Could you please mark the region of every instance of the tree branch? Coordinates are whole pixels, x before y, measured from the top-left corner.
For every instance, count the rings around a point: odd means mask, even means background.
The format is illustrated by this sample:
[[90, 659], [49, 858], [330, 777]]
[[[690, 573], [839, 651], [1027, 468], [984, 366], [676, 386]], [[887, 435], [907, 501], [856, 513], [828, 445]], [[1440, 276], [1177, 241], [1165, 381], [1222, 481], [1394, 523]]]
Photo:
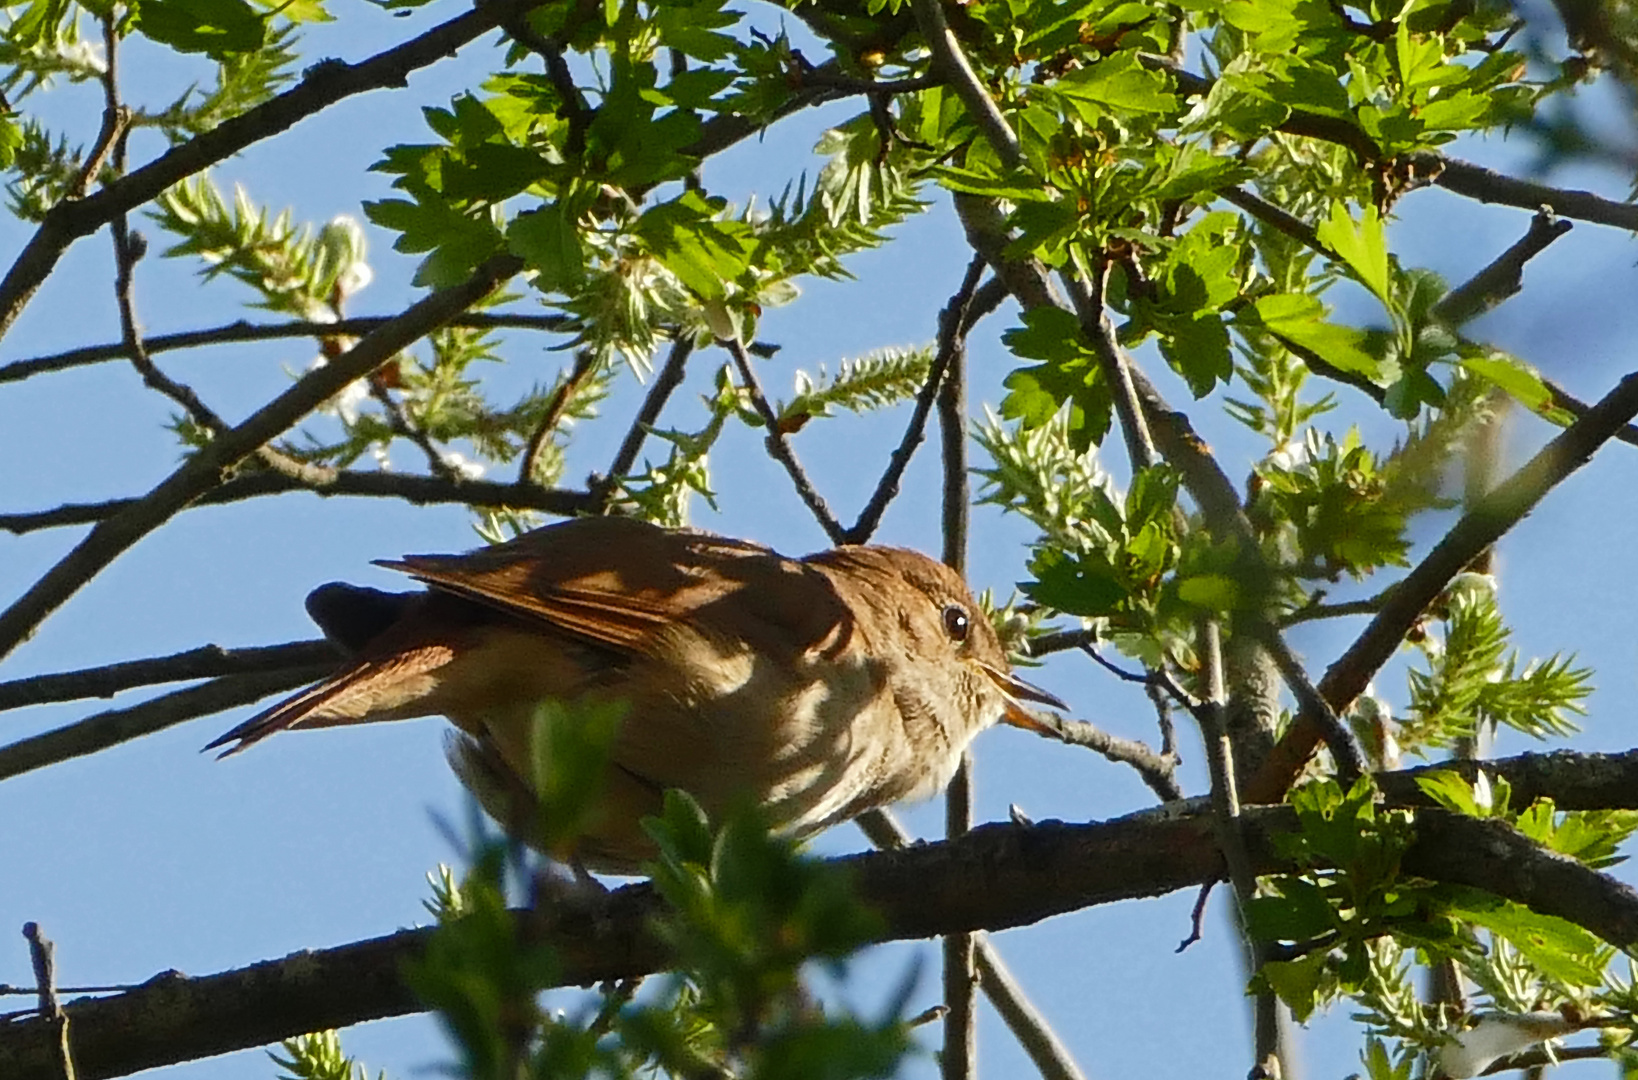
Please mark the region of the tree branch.
[[1138, 772], [1141, 779], [1162, 802], [1171, 802], [1184, 798], [1184, 793], [1175, 775], [1177, 761], [1175, 757], [1158, 753], [1143, 742], [1114, 735], [1087, 721], [1061, 718], [1055, 725], [1063, 742], [1093, 750], [1112, 762], [1128, 765]]
[[64, 726], [0, 747], [0, 781], [73, 758], [85, 756], [192, 719], [251, 703], [278, 692], [290, 690], [325, 677], [335, 670], [334, 662], [324, 664], [225, 676], [201, 685], [168, 693], [132, 707], [101, 712]]
[[[468, 479], [450, 480], [431, 476], [385, 472], [337, 470], [316, 484], [292, 476], [266, 471], [238, 475], [199, 496], [188, 507], [226, 504], [269, 495], [305, 492], [328, 498], [337, 496], [395, 498], [417, 505], [454, 504], [536, 510], [560, 516], [571, 516], [593, 509], [593, 496], [586, 492], [542, 488], [537, 485]], [[0, 514], [0, 529], [17, 535], [42, 529], [89, 524], [105, 521], [141, 502], [137, 497], [86, 504], [67, 504], [50, 510], [28, 513]]]
[[[975, 939], [975, 956], [980, 988], [1038, 1069], [1044, 1080], [1084, 1080], [1084, 1076], [1068, 1050], [1057, 1037], [1050, 1024], [1027, 998], [999, 955], [988, 935], [978, 934]], [[854, 821], [878, 849], [895, 850], [911, 847], [913, 838], [888, 809], [877, 809], [863, 814]]]
[[596, 353], [590, 349], [582, 349], [577, 353], [573, 366], [555, 392], [535, 430], [531, 435], [522, 455], [518, 475], [518, 483], [532, 483], [545, 446], [562, 421], [574, 397], [595, 367]]
[[[961, 332], [968, 306], [986, 265], [982, 256], [975, 256], [969, 264], [960, 289], [939, 314], [939, 355], [917, 400], [921, 423], [913, 421], [887, 472], [903, 468], [920, 436], [928, 407], [936, 392], [941, 440], [942, 506], [942, 561], [962, 576], [966, 577], [970, 502], [967, 456], [965, 339]], [[977, 1070], [977, 935], [969, 932], [946, 935], [943, 942], [944, 1035], [940, 1066], [942, 1080], [971, 1080]], [[964, 752], [945, 793], [946, 839], [957, 840], [972, 828], [974, 759], [970, 749]], [[895, 494], [898, 487], [896, 475], [890, 486]]]
[[1523, 270], [1527, 262], [1573, 228], [1572, 221], [1557, 218], [1550, 207], [1542, 206], [1534, 216], [1526, 234], [1466, 282], [1449, 292], [1433, 308], [1434, 315], [1454, 326], [1463, 325], [1521, 291]]
[[[300, 338], [363, 337], [397, 316], [364, 316], [331, 321], [299, 320], [277, 323], [252, 323], [242, 320], [212, 328], [146, 337], [143, 343], [150, 355], [205, 346]], [[0, 365], [0, 382], [19, 381], [34, 375], [126, 358], [126, 345], [122, 342], [87, 346], [45, 356], [20, 360]], [[555, 332], [571, 329], [573, 321], [569, 316], [551, 315], [467, 313], [448, 321], [447, 326], [481, 329], [524, 329]]]
[[692, 335], [684, 335], [673, 342], [665, 364], [656, 375], [654, 382], [613, 458], [606, 474], [593, 482], [594, 512], [600, 512], [622, 476], [629, 474], [650, 431], [657, 422], [670, 396], [684, 380], [687, 361], [694, 348]]
[[1638, 232], [1638, 205], [1604, 198], [1583, 190], [1568, 190], [1514, 178], [1468, 162], [1431, 153], [1412, 154], [1406, 161], [1436, 185], [1460, 195], [1486, 203], [1507, 205], [1535, 211], [1547, 206], [1557, 215]]
[[[1381, 607], [1362, 633], [1328, 669], [1318, 685], [1319, 693], [1336, 713], [1343, 712], [1388, 659], [1426, 608], [1473, 559], [1503, 536], [1539, 503], [1549, 491], [1588, 461], [1592, 455], [1638, 412], [1638, 375], [1628, 374], [1587, 414], [1547, 444], [1529, 462], [1473, 506], [1408, 575], [1385, 593]], [[1300, 717], [1275, 747], [1245, 794], [1251, 802], [1277, 802], [1306, 762], [1320, 738], [1319, 726]]]
[[0, 683], [0, 711], [56, 702], [94, 698], [110, 698], [123, 691], [154, 684], [334, 663], [341, 659], [341, 652], [328, 640], [316, 639], [278, 645], [230, 649], [211, 644], [171, 655], [117, 663], [91, 668], [35, 676]]
[[[985, 264], [981, 257], [975, 257], [969, 266], [963, 282], [941, 313], [939, 321], [938, 348], [925, 382], [918, 394], [903, 436], [891, 456], [887, 467], [854, 525], [846, 532], [846, 543], [867, 544], [892, 499], [898, 495], [903, 474], [923, 438], [926, 420], [937, 396], [940, 404], [941, 427], [946, 431], [943, 442], [946, 457], [951, 451], [940, 388], [948, 385], [947, 374], [960, 360], [964, 347], [968, 311]], [[966, 440], [965, 424], [957, 424], [957, 439]], [[947, 490], [944, 506], [947, 513], [951, 511], [952, 504]], [[951, 535], [950, 522], [946, 521], [945, 535]]]
[[410, 73], [453, 54], [512, 14], [537, 6], [542, 0], [491, 0], [407, 42], [355, 64], [327, 59], [307, 69], [300, 84], [268, 101], [218, 125], [82, 199], [67, 199], [51, 209], [0, 283], [0, 338], [7, 332], [41, 283], [48, 277], [68, 247], [124, 213], [143, 205], [177, 182], [285, 130], [345, 98], [374, 89], [405, 86]]
[[732, 356], [754, 408], [763, 420], [768, 432], [765, 442], [769, 454], [785, 468], [797, 492], [834, 545], [847, 543], [847, 533], [816, 489], [793, 452], [780, 427], [780, 423], [755, 374], [744, 346], [736, 340], [724, 339], [722, 343]]
[[430, 295], [323, 367], [310, 372], [289, 389], [234, 428], [208, 443], [146, 496], [102, 522], [0, 616], [0, 659], [8, 654], [84, 584], [135, 543], [210, 488], [218, 485], [225, 473], [357, 378], [362, 377], [412, 342], [486, 296], [521, 268], [521, 260], [512, 255], [494, 256], [474, 272], [467, 282]]
[[[1143, 814], [1099, 824], [985, 825], [957, 839], [839, 860], [853, 871], [858, 894], [884, 916], [878, 940], [918, 939], [953, 931], [1017, 927], [1081, 908], [1190, 888], [1215, 877], [1221, 864], [1209, 812], [1184, 815]], [[126, 994], [68, 1003], [81, 1077], [93, 1080], [269, 1043], [296, 1034], [421, 1010], [399, 979], [402, 962], [421, 953], [432, 930], [417, 929], [198, 978], [167, 973]], [[1439, 810], [1422, 810], [1403, 866], [1419, 876], [1478, 887], [1578, 923], [1620, 948], [1638, 943], [1638, 893], [1600, 873], [1536, 847], [1499, 821], [1462, 818]], [[664, 967], [668, 956], [649, 928], [659, 900], [647, 884], [619, 889], [595, 912], [566, 912], [542, 937], [558, 951], [560, 985], [571, 986], [647, 973]], [[1541, 758], [1530, 755], [1488, 763], [1487, 771], [1510, 779], [1519, 770], [1564, 782], [1550, 791], [1563, 807], [1582, 806], [1609, 793], [1609, 808], [1638, 808], [1637, 751], [1622, 755], [1550, 755], [1558, 766], [1591, 766], [1540, 771]], [[39, 1021], [23, 1020], [0, 1027], [0, 1074], [11, 1080], [43, 1080], [52, 1075], [50, 1034]], [[1256, 873], [1289, 871], [1274, 849], [1274, 837], [1296, 828], [1295, 813], [1286, 807], [1246, 808], [1243, 820]], [[1383, 776], [1383, 789], [1396, 790], [1411, 773]]]
[[968, 62], [958, 40], [949, 27], [942, 8], [942, 0], [912, 0], [911, 7], [922, 36], [932, 53], [934, 61], [1004, 164], [1011, 168], [1023, 164], [1023, 155], [1018, 138]]

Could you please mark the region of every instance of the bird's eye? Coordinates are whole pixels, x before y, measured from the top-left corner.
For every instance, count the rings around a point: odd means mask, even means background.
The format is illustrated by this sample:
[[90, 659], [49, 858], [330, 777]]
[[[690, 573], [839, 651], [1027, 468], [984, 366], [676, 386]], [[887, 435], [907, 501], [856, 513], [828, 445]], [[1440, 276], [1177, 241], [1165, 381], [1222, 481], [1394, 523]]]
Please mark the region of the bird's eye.
[[943, 609], [943, 623], [947, 634], [955, 642], [964, 642], [968, 636], [970, 625], [968, 613], [960, 604], [950, 604]]

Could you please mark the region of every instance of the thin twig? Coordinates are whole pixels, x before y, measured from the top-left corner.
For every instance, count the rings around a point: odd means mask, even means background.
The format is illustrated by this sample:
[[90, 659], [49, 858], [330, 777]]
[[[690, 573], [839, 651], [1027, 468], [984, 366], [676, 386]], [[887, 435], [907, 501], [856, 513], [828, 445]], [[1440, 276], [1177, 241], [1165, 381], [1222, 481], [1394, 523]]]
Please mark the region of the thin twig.
[[1316, 600], [1305, 604], [1279, 619], [1277, 625], [1284, 628], [1310, 621], [1362, 615], [1372, 615], [1381, 609], [1385, 593], [1358, 600], [1327, 604]]
[[[566, 517], [594, 510], [593, 496], [586, 492], [472, 479], [452, 481], [430, 476], [372, 471], [337, 470], [316, 483], [273, 472], [245, 472], [197, 497], [188, 507], [219, 505], [270, 495], [305, 492], [325, 497], [356, 497], [397, 498], [416, 505], [452, 504], [528, 509]], [[0, 530], [20, 534], [45, 529], [90, 524], [108, 520], [142, 502], [136, 497], [94, 503], [67, 504], [49, 510], [0, 515]]]
[[[575, 83], [560, 42], [538, 32], [528, 23], [525, 11], [516, 11], [503, 18], [501, 25], [510, 37], [542, 57], [547, 75], [559, 97], [558, 116], [567, 121], [568, 129], [563, 151], [572, 159], [578, 158], [584, 150], [587, 129], [596, 115]], [[578, 20], [571, 15], [571, 23], [563, 28], [562, 35], [565, 39], [573, 36]]]
[[878, 81], [858, 78], [835, 73], [810, 66], [799, 73], [798, 78], [802, 84], [826, 87], [861, 95], [888, 95], [917, 92], [945, 85], [947, 80], [936, 76], [926, 76], [895, 80]]
[[[964, 332], [969, 306], [985, 265], [981, 257], [974, 256], [962, 283], [940, 314], [938, 346], [926, 380], [919, 391], [903, 436], [891, 456], [887, 467], [854, 525], [846, 533], [846, 543], [863, 544], [869, 541], [889, 503], [898, 495], [903, 473], [923, 438], [926, 420], [941, 387], [949, 385], [948, 373], [960, 365], [965, 343]], [[944, 424], [944, 450], [949, 453], [948, 425]], [[961, 424], [956, 437], [964, 442], [967, 433]], [[944, 416], [944, 400], [939, 397], [941, 424]], [[951, 504], [947, 496], [944, 504], [947, 511]]]
[[967, 335], [977, 323], [998, 309], [1010, 296], [1006, 283], [999, 277], [992, 274], [974, 292], [967, 306], [966, 313], [960, 332], [962, 336]]
[[[105, 102], [101, 126], [96, 140], [69, 192], [69, 198], [83, 199], [90, 193], [110, 155], [121, 144], [131, 121], [131, 112], [120, 105], [117, 90], [118, 55], [118, 36], [114, 16], [110, 13], [100, 18], [104, 42], [104, 63], [101, 79], [104, 89]], [[123, 163], [116, 171], [123, 174]]]
[[0, 658], [8, 654], [76, 591], [135, 543], [205, 492], [219, 484], [224, 473], [291, 426], [315, 408], [431, 330], [484, 297], [522, 268], [522, 261], [512, 254], [489, 258], [465, 283], [435, 292], [325, 366], [314, 370], [233, 429], [203, 446], [165, 480], [131, 506], [99, 524], [0, 616]]
[[1214, 880], [1202, 884], [1199, 888], [1194, 905], [1191, 910], [1190, 933], [1179, 943], [1174, 952], [1179, 954], [1203, 938], [1203, 922], [1210, 895], [1218, 882]]
[[1176, 698], [1157, 682], [1152, 682], [1144, 689], [1156, 713], [1157, 723], [1161, 737], [1161, 746], [1160, 753], [1163, 758], [1172, 762], [1174, 767], [1183, 761], [1177, 747], [1175, 727], [1172, 717], [1172, 707]]
[[497, 26], [508, 13], [537, 7], [541, 0], [491, 0], [408, 41], [355, 64], [333, 59], [311, 66], [297, 86], [188, 140], [151, 162], [82, 199], [68, 200], [53, 206], [0, 282], [0, 338], [6, 332], [73, 242], [100, 229], [119, 215], [151, 201], [167, 188], [351, 96], [375, 89], [406, 86], [409, 73], [455, 54], [462, 47]]
[[[62, 986], [57, 987], [58, 994], [99, 994], [127, 992], [138, 988], [141, 984], [112, 984], [108, 985]], [[38, 987], [23, 987], [0, 983], [0, 996], [38, 995]]]
[[[1587, 415], [1592, 407], [1567, 391], [1550, 379], [1543, 377], [1542, 382], [1553, 395], [1553, 406], [1564, 410], [1579, 419]], [[1621, 426], [1611, 438], [1632, 446], [1638, 446], [1638, 426], [1629, 423]]]
[[[211, 345], [234, 344], [300, 338], [364, 337], [393, 319], [389, 316], [360, 316], [333, 321], [299, 320], [277, 323], [252, 323], [242, 320], [212, 328], [146, 337], [143, 344], [150, 355]], [[0, 365], [0, 382], [19, 381], [36, 375], [125, 358], [129, 352], [125, 341], [83, 347]], [[467, 313], [449, 321], [448, 326], [475, 329], [522, 329], [556, 333], [573, 328], [572, 318], [558, 315]]]
[[732, 356], [754, 408], [763, 420], [768, 432], [765, 443], [770, 455], [785, 468], [798, 494], [814, 516], [833, 544], [847, 544], [847, 531], [836, 518], [803, 469], [780, 428], [779, 418], [766, 397], [752, 367], [744, 346], [738, 340], [724, 339], [722, 343]]
[[1259, 642], [1268, 653], [1297, 702], [1298, 714], [1295, 723], [1313, 726], [1321, 731], [1323, 740], [1331, 753], [1338, 780], [1345, 789], [1350, 786], [1366, 772], [1365, 758], [1352, 732], [1308, 677], [1302, 665], [1280, 634], [1268, 623], [1253, 624]]
[[421, 450], [433, 475], [447, 481], [458, 481], [462, 475], [434, 443], [422, 427], [412, 420], [402, 402], [394, 398], [386, 385], [376, 378], [370, 377], [365, 379], [368, 395], [380, 405], [389, 428], [394, 435], [405, 439]]
[[630, 473], [644, 442], [656, 423], [671, 395], [684, 380], [687, 361], [694, 348], [693, 335], [683, 335], [674, 341], [665, 363], [657, 374], [642, 405], [622, 441], [605, 475], [592, 483], [593, 491], [599, 510], [604, 505], [620, 479]]
[[192, 719], [257, 701], [267, 696], [317, 681], [336, 670], [333, 663], [225, 676], [200, 685], [171, 692], [134, 706], [101, 712], [56, 729], [0, 746], [0, 780], [97, 752]]
[[1091, 749], [1113, 762], [1130, 766], [1163, 803], [1183, 799], [1184, 793], [1175, 776], [1176, 760], [1157, 752], [1141, 741], [1114, 735], [1087, 721], [1067, 718], [1058, 720], [1054, 726], [1063, 742]]
[[1029, 656], [1038, 657], [1095, 645], [1101, 640], [1098, 631], [1090, 628], [1081, 628], [1047, 632], [1028, 638], [1026, 644]]
[[[977, 936], [972, 931], [947, 934], [942, 943], [943, 969], [943, 1002], [947, 1010], [944, 1022], [940, 1070], [941, 1080], [967, 1080], [976, 1074], [976, 999], [978, 984], [976, 953]], [[972, 825], [972, 755], [965, 752], [945, 794], [946, 839], [954, 840], [968, 832]]]
[[[1201, 712], [1202, 732], [1211, 780], [1211, 804], [1224, 859], [1235, 895], [1238, 920], [1252, 974], [1259, 970], [1265, 957], [1247, 930], [1245, 910], [1256, 894], [1256, 879], [1243, 830], [1241, 804], [1237, 788], [1234, 752], [1227, 725], [1228, 700], [1217, 621], [1204, 619], [1199, 636], [1206, 692]], [[1284, 1076], [1279, 1000], [1271, 990], [1265, 989], [1253, 995], [1255, 1050], [1255, 1067], [1274, 1077]]]
[[[1044, 1080], [1081, 1080], [1084, 1075], [1050, 1024], [1030, 1002], [1008, 970], [987, 935], [977, 934], [975, 942], [975, 960], [979, 976], [978, 985], [1036, 1066]], [[911, 845], [913, 839], [889, 810], [877, 808], [854, 820], [873, 845], [884, 851], [905, 849]]]
[[123, 662], [72, 671], [38, 675], [0, 683], [0, 711], [87, 698], [110, 698], [129, 689], [164, 683], [321, 665], [342, 659], [336, 646], [323, 638], [271, 646], [232, 648], [209, 645], [170, 655]]
[[30, 955], [38, 992], [38, 1013], [50, 1030], [54, 1044], [53, 1062], [54, 1080], [76, 1080], [76, 1070], [69, 1035], [69, 1020], [60, 1006], [55, 976], [54, 944], [43, 936], [38, 923], [31, 921], [24, 924], [22, 932], [29, 945]]
[[570, 405], [596, 364], [596, 352], [591, 349], [582, 349], [577, 354], [571, 370], [554, 392], [539, 423], [532, 433], [522, 456], [518, 473], [518, 483], [533, 482], [543, 451], [560, 424]]
[[[1607, 441], [1638, 412], [1638, 374], [1628, 374], [1583, 417], [1551, 441], [1525, 465], [1471, 508], [1421, 562], [1386, 594], [1381, 608], [1362, 633], [1327, 670], [1317, 689], [1333, 711], [1344, 712], [1399, 645], [1426, 608], [1473, 559], [1508, 532], [1556, 486], [1582, 466]], [[1257, 802], [1279, 801], [1322, 737], [1319, 726], [1299, 719], [1279, 742], [1247, 790], [1247, 798]]]
[[1542, 206], [1532, 218], [1526, 234], [1466, 282], [1446, 294], [1433, 308], [1434, 316], [1454, 326], [1459, 326], [1492, 309], [1521, 290], [1523, 271], [1526, 263], [1572, 229], [1572, 221], [1557, 218], [1550, 207]]
[[980, 988], [984, 990], [1009, 1030], [1029, 1057], [1044, 1080], [1084, 1080], [1084, 1075], [1050, 1024], [1029, 999], [1001, 958], [993, 943], [985, 936], [979, 935], [975, 956]]

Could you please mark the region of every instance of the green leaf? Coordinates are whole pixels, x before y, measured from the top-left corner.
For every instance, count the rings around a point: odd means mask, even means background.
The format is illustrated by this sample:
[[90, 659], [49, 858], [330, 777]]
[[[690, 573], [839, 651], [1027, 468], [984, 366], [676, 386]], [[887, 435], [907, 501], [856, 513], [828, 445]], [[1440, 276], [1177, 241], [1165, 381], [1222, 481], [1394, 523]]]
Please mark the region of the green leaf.
[[23, 143], [24, 135], [22, 128], [8, 117], [0, 116], [0, 169], [10, 168], [16, 159], [17, 152]]
[[235, 54], [253, 52], [263, 44], [267, 24], [245, 0], [144, 0], [136, 10], [136, 26], [144, 36], [182, 52], [202, 52], [217, 60], [227, 60]]
[[1603, 980], [1603, 952], [1600, 939], [1584, 928], [1560, 917], [1538, 913], [1522, 905], [1473, 890], [1461, 890], [1457, 901], [1448, 908], [1449, 913], [1487, 929], [1513, 944], [1525, 958], [1549, 976], [1574, 986], [1598, 986]]
[[1530, 410], [1565, 427], [1574, 420], [1574, 415], [1557, 405], [1555, 396], [1536, 372], [1518, 360], [1500, 353], [1490, 352], [1486, 354], [1464, 357], [1460, 362], [1463, 367], [1498, 386]]
[[1301, 943], [1318, 937], [1334, 929], [1339, 920], [1323, 889], [1316, 883], [1295, 877], [1285, 876], [1273, 882], [1277, 895], [1261, 895], [1250, 898], [1244, 906], [1248, 932], [1258, 941], [1269, 942], [1283, 941]]
[[1305, 1022], [1320, 1003], [1321, 992], [1326, 982], [1328, 954], [1322, 950], [1291, 961], [1277, 961], [1265, 964], [1258, 974], [1291, 1010], [1295, 1019], [1300, 1023]]
[[1089, 617], [1110, 614], [1128, 597], [1127, 589], [1111, 568], [1071, 557], [1064, 553], [1045, 549], [1029, 565], [1035, 581], [1023, 584], [1023, 591], [1036, 601], [1064, 613]]
[[1358, 280], [1373, 292], [1390, 311], [1394, 309], [1389, 283], [1389, 263], [1384, 227], [1375, 206], [1366, 206], [1361, 222], [1355, 224], [1343, 202], [1332, 203], [1330, 218], [1316, 227], [1317, 237], [1350, 268]]
[[1304, 294], [1282, 293], [1261, 298], [1249, 309], [1242, 309], [1236, 319], [1263, 328], [1317, 354], [1324, 361], [1344, 371], [1362, 375], [1374, 380], [1381, 376], [1381, 361], [1363, 348], [1368, 336], [1360, 331], [1326, 322], [1323, 317], [1324, 309], [1318, 300]]
[[567, 292], [585, 279], [586, 252], [577, 225], [560, 201], [535, 210], [521, 214], [510, 223], [507, 230], [507, 244], [510, 251], [524, 259], [527, 266], [537, 272], [535, 286], [544, 292], [559, 290]]
[[1126, 50], [1093, 64], [1068, 73], [1051, 85], [1056, 91], [1066, 97], [1129, 112], [1169, 113], [1176, 109], [1176, 97], [1168, 90], [1165, 76], [1142, 68], [1134, 51]]
[[1023, 328], [1009, 329], [1003, 333], [1002, 340], [1009, 350], [1021, 358], [1064, 363], [1092, 359], [1093, 353], [1082, 335], [1079, 319], [1071, 312], [1055, 306], [1042, 306], [1021, 313]]
[[1163, 357], [1184, 378], [1195, 397], [1200, 398], [1209, 394], [1218, 382], [1228, 383], [1233, 374], [1233, 363], [1227, 330], [1220, 316], [1214, 313], [1208, 313], [1192, 319], [1165, 320], [1159, 345]]
[[1233, 611], [1238, 605], [1240, 598], [1239, 585], [1234, 579], [1225, 575], [1206, 574], [1182, 578], [1178, 584], [1178, 597], [1186, 602], [1218, 612], [1225, 613]]

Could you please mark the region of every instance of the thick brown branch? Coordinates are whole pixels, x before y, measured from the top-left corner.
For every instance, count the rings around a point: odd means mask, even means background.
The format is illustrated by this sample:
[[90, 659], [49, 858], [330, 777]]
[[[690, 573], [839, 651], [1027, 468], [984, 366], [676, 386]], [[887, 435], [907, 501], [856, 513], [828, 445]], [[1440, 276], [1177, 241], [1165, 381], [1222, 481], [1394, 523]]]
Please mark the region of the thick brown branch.
[[356, 64], [330, 59], [309, 67], [296, 87], [183, 143], [151, 162], [82, 199], [65, 200], [50, 211], [0, 283], [0, 338], [6, 333], [40, 284], [48, 277], [69, 245], [125, 213], [150, 201], [168, 187], [284, 130], [349, 96], [375, 89], [406, 86], [409, 73], [445, 58], [498, 25], [506, 16], [537, 6], [540, 0], [491, 0], [413, 39]]
[[[954, 841], [847, 858], [862, 897], [883, 912], [881, 940], [922, 938], [962, 930], [1012, 928], [1097, 904], [1159, 895], [1213, 879], [1221, 865], [1209, 813], [1184, 816], [1141, 815], [1100, 824], [986, 825]], [[402, 962], [424, 949], [430, 930], [419, 929], [195, 979], [168, 973], [129, 993], [68, 1004], [81, 1076], [92, 1080], [269, 1043], [299, 1033], [417, 1011], [421, 1008], [399, 981]], [[1418, 833], [1403, 862], [1408, 871], [1436, 880], [1471, 885], [1575, 921], [1622, 948], [1638, 941], [1638, 893], [1592, 870], [1533, 846], [1502, 824], [1430, 810], [1418, 814]], [[559, 952], [561, 985], [579, 985], [659, 970], [668, 958], [648, 926], [659, 902], [648, 885], [621, 889], [597, 912], [570, 913], [546, 936]], [[1529, 756], [1488, 763], [1492, 775], [1533, 774], [1565, 782], [1551, 792], [1566, 807], [1610, 793], [1612, 808], [1638, 808], [1638, 751], [1623, 755], [1553, 755], [1563, 767], [1542, 771], [1543, 759]], [[51, 1075], [52, 1048], [44, 1024], [26, 1019], [0, 1027], [0, 1074], [11, 1080], [38, 1080]], [[1285, 870], [1271, 838], [1294, 827], [1295, 816], [1288, 808], [1247, 808], [1243, 819], [1256, 872]], [[1382, 778], [1388, 791], [1401, 785], [1398, 774]], [[1582, 767], [1598, 780], [1581, 788]]]
[[[1319, 692], [1334, 711], [1343, 713], [1390, 656], [1427, 607], [1468, 564], [1521, 520], [1558, 484], [1587, 462], [1593, 453], [1638, 413], [1638, 374], [1628, 375], [1588, 413], [1546, 445], [1528, 463], [1478, 502], [1407, 576], [1386, 593], [1381, 608], [1364, 631], [1330, 667], [1318, 685]], [[1249, 801], [1277, 802], [1306, 762], [1320, 738], [1319, 725], [1300, 717], [1276, 746], [1247, 791]]]
[[492, 257], [464, 283], [432, 294], [325, 366], [311, 372], [248, 419], [204, 446], [150, 493], [96, 527], [0, 616], [0, 657], [6, 656], [76, 591], [132, 545], [222, 480], [222, 475], [348, 385], [398, 353], [401, 349], [475, 303], [521, 269], [521, 260], [509, 255]]
[[272, 646], [233, 648], [209, 645], [170, 655], [111, 664], [93, 668], [35, 676], [0, 683], [0, 711], [48, 703], [94, 698], [108, 698], [129, 689], [163, 683], [317, 665], [337, 661], [341, 654], [328, 640], [317, 639]]

